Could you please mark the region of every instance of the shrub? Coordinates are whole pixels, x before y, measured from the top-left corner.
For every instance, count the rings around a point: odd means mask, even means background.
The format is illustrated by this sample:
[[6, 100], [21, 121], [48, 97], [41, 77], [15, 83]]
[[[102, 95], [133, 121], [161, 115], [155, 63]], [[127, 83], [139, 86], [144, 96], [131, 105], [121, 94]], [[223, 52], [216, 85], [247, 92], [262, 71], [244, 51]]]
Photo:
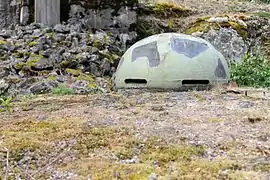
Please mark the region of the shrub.
[[259, 54], [260, 53], [256, 53], [253, 55], [249, 54], [245, 55], [242, 62], [240, 63], [233, 63], [231, 66], [231, 80], [242, 86], [263, 87], [270, 87], [270, 67], [269, 60], [265, 57]]

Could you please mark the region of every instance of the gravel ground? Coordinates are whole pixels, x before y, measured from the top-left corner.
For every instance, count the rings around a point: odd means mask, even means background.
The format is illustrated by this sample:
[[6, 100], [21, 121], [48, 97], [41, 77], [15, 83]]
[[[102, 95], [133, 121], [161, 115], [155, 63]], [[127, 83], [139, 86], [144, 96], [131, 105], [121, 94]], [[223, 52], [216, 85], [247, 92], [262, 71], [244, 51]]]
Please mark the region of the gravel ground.
[[[252, 168], [257, 164], [266, 164], [266, 170], [262, 171], [255, 171], [255, 179], [270, 179], [269, 165], [270, 157], [270, 94], [269, 90], [259, 90], [247, 89], [247, 96], [244, 95], [245, 89], [238, 88], [231, 91], [223, 89], [216, 89], [211, 91], [171, 92], [130, 92], [122, 94], [118, 93], [81, 96], [48, 96], [22, 97], [16, 102], [10, 114], [4, 112], [0, 114], [1, 123], [2, 141], [5, 141], [4, 130], [14, 127], [14, 122], [23, 122], [30, 119], [39, 122], [45, 122], [56, 121], [59, 119], [76, 119], [76, 123], [82, 123], [87, 124], [91, 128], [104, 127], [123, 129], [128, 129], [137, 139], [145, 139], [153, 137], [157, 137], [165, 140], [168, 144], [173, 145], [184, 143], [188, 145], [203, 145], [205, 148], [203, 159], [210, 161], [221, 158], [226, 158], [230, 160], [240, 161], [247, 172], [253, 172]], [[111, 152], [107, 150], [92, 153], [96, 156], [104, 155], [111, 158]], [[54, 169], [56, 174], [61, 173]], [[53, 157], [57, 157], [57, 151]], [[66, 175], [72, 173], [67, 171]], [[10, 124], [6, 122], [13, 122]]]

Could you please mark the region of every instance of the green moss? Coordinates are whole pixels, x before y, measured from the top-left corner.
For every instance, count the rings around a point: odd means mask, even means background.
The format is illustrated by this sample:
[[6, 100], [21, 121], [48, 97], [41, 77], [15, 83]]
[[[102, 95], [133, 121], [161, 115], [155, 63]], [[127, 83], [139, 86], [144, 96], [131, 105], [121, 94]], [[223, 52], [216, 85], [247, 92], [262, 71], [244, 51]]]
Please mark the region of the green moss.
[[51, 81], [56, 81], [57, 80], [57, 76], [55, 75], [50, 75], [46, 78]]
[[100, 49], [104, 46], [103, 45], [100, 40], [94, 40], [93, 45], [93, 47], [95, 47], [99, 49]]
[[88, 82], [88, 88], [93, 89], [97, 88], [97, 85], [95, 80], [93, 76], [84, 74], [83, 73], [75, 79], [79, 80], [83, 80]]
[[116, 62], [115, 61], [120, 58], [117, 54], [109, 53], [107, 53], [103, 55], [109, 60], [110, 63]]
[[[150, 6], [147, 7], [149, 8], [148, 11], [149, 11], [155, 15], [163, 18], [174, 17], [185, 17], [191, 14], [191, 10], [188, 9], [177, 5], [173, 3], [163, 2], [165, 3], [155, 3], [154, 5]], [[143, 11], [142, 13], [144, 13]]]
[[0, 40], [0, 45], [6, 45], [7, 43], [8, 42], [4, 40]]
[[80, 71], [82, 70], [68, 69], [70, 68], [66, 69], [66, 73], [67, 72], [71, 74], [76, 77], [76, 80], [81, 81], [79, 80], [87, 81], [88, 83], [88, 88], [93, 89], [95, 89], [97, 86], [96, 82], [94, 78], [94, 76], [85, 74]]
[[72, 75], [77, 77], [81, 75], [82, 74], [81, 70], [79, 70], [67, 68], [66, 71], [66, 72], [71, 74]]
[[52, 32], [48, 33], [45, 33], [45, 36], [52, 37], [56, 35], [56, 32]]
[[141, 159], [144, 161], [156, 161], [160, 164], [163, 165], [168, 163], [172, 161], [190, 161], [193, 155], [194, 156], [199, 156], [203, 155], [204, 151], [205, 150], [201, 147], [187, 146], [168, 146], [164, 147], [155, 147], [147, 149], [141, 156]]
[[30, 42], [29, 41], [28, 46], [31, 47], [38, 45], [38, 42], [34, 41]]
[[89, 151], [92, 151], [98, 148], [107, 147], [108, 147], [115, 135], [116, 137], [117, 130], [112, 128], [87, 128], [82, 132], [81, 132], [79, 137], [78, 138], [77, 143], [75, 149], [81, 152], [80, 153], [81, 155], [89, 153]]
[[43, 58], [45, 58], [41, 55], [35, 54], [30, 54], [30, 58], [26, 61], [28, 62], [20, 62], [15, 65], [15, 68], [19, 70], [24, 68], [30, 70], [31, 70], [31, 68], [35, 66], [38, 61]]
[[26, 51], [18, 50], [17, 51], [17, 52], [13, 54], [14, 56], [14, 57], [18, 58], [22, 58], [30, 55], [30, 53]]
[[262, 164], [257, 164], [253, 166], [253, 170], [258, 171], [266, 172], [270, 172], [270, 163], [266, 163]]
[[203, 101], [207, 99], [201, 94], [194, 92], [192, 92], [192, 96], [194, 97], [199, 101]]
[[22, 69], [25, 65], [25, 63], [23, 62], [19, 63], [18, 62], [15, 66], [16, 69], [18, 70]]
[[208, 16], [206, 17], [200, 18], [194, 23], [186, 29], [185, 33], [187, 34], [191, 34], [197, 32], [207, 32], [211, 29], [218, 30], [221, 28], [228, 28], [230, 27], [237, 31], [240, 36], [245, 38], [249, 36], [248, 35], [247, 27], [238, 23], [234, 21], [230, 20], [228, 22], [216, 23], [218, 22], [212, 23], [211, 23], [207, 21], [211, 18]]

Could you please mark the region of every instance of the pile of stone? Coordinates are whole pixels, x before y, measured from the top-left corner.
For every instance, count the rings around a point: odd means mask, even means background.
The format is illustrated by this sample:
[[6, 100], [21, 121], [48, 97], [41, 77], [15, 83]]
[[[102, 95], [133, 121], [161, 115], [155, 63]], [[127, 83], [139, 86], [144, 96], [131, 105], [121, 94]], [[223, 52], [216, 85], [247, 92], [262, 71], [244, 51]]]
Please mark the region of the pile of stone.
[[42, 24], [35, 23], [25, 26], [21, 26], [15, 25], [1, 31], [0, 34], [0, 96], [7, 95], [48, 93], [60, 85], [64, 85], [73, 89], [78, 93], [87, 93], [98, 90], [105, 90], [110, 88], [106, 79], [111, 76], [114, 72], [121, 56], [126, 50], [128, 41], [136, 38], [136, 33], [132, 32], [126, 34], [114, 32], [104, 31], [98, 30], [94, 32], [89, 29], [83, 29], [81, 23], [75, 23], [59, 24], [53, 27], [46, 26]]

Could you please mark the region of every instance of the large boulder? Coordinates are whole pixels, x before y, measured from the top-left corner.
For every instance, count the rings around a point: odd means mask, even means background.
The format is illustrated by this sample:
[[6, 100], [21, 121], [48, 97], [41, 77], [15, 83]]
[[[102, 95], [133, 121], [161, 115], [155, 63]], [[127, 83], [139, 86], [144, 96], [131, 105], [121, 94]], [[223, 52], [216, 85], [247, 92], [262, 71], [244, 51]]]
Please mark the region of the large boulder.
[[270, 28], [270, 21], [266, 18], [259, 17], [252, 15], [234, 14], [236, 15], [225, 15], [212, 17], [208, 16], [199, 18], [188, 26], [185, 31], [186, 34], [190, 34], [196, 36], [201, 37], [207, 40], [212, 44], [220, 51], [221, 51], [229, 63], [236, 62], [240, 62], [246, 53], [254, 51], [260, 49], [264, 49], [265, 45], [263, 41], [265, 36]]

